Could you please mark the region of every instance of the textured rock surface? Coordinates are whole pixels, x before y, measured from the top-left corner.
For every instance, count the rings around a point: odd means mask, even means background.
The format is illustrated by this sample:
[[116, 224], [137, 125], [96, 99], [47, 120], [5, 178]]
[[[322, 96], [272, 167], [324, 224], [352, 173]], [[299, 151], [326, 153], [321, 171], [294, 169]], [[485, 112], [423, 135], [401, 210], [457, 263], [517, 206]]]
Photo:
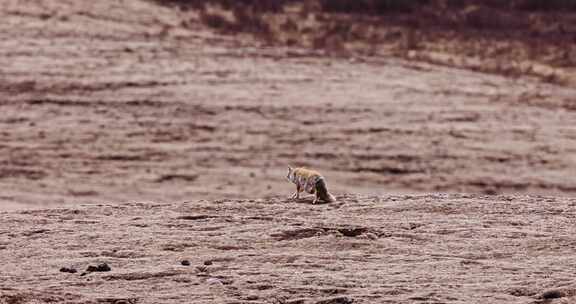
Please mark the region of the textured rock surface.
[[[21, 209], [0, 212], [0, 304], [47, 303], [304, 303], [574, 303], [576, 291], [575, 232], [576, 200], [560, 196], [576, 194], [576, 133], [575, 90], [519, 77], [514, 79], [386, 57], [330, 57], [318, 51], [265, 46], [245, 36], [220, 36], [201, 25], [195, 12], [175, 10], [145, 1], [3, 0], [0, 13], [0, 210]], [[307, 165], [322, 171], [339, 202], [311, 206], [311, 200], [291, 201], [285, 199], [294, 189], [284, 179], [285, 165]], [[420, 194], [435, 191], [488, 193], [502, 195]], [[553, 197], [517, 196], [522, 193], [557, 195]]]
[[[74, 303], [275, 303], [403, 303], [532, 303], [559, 296], [555, 303], [573, 303], [576, 299], [576, 264], [574, 260], [576, 199], [543, 197], [452, 195], [425, 195], [375, 196], [341, 195], [335, 204], [310, 205], [311, 198], [295, 201], [276, 198], [251, 200], [194, 201], [175, 204], [136, 203], [121, 205], [89, 205], [66, 208], [0, 213], [0, 252], [3, 264], [0, 274], [0, 303], [47, 303], [51, 301]], [[59, 272], [60, 267], [81, 269], [107, 262], [112, 271], [82, 274]], [[182, 259], [189, 259], [191, 266], [181, 266]]]

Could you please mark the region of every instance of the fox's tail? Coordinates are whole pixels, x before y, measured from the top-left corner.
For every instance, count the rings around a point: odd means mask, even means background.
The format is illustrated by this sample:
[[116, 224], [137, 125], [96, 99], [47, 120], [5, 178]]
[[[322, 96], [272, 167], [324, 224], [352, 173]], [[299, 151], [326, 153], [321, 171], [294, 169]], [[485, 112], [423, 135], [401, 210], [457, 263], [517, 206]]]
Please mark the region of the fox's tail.
[[322, 177], [317, 180], [316, 185], [316, 194], [318, 199], [322, 201], [329, 202], [335, 202], [336, 200], [334, 196], [328, 192], [327, 184], [324, 178]]

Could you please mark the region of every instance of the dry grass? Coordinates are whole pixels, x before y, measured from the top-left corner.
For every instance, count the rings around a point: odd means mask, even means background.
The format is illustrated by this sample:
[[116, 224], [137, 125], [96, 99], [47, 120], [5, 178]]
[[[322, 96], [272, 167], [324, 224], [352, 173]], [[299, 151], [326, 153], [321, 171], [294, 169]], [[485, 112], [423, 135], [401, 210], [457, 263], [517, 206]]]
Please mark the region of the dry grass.
[[[233, 1], [229, 0], [199, 1], [168, 0], [161, 3], [199, 11], [203, 22], [224, 34], [250, 33], [269, 43], [319, 49], [338, 55], [392, 55], [514, 76], [529, 75], [538, 77], [545, 81], [563, 84], [576, 84], [576, 78], [572, 76], [576, 65], [576, 49], [573, 45], [576, 28], [576, 17], [569, 12], [576, 10], [576, 2], [563, 0], [545, 1], [518, 0], [514, 1], [482, 1], [440, 0], [380, 1], [372, 0], [350, 1], [346, 0], [274, 1]], [[437, 56], [439, 53], [451, 56]]]

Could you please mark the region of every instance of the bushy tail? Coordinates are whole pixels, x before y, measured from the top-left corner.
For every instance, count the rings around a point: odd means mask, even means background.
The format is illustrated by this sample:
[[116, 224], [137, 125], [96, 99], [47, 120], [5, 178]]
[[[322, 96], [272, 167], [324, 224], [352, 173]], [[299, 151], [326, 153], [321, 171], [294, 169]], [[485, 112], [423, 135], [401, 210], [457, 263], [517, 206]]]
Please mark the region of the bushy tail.
[[316, 185], [316, 193], [317, 197], [320, 201], [329, 202], [335, 202], [336, 200], [334, 196], [328, 192], [328, 190], [326, 182], [324, 178], [321, 178], [317, 180]]

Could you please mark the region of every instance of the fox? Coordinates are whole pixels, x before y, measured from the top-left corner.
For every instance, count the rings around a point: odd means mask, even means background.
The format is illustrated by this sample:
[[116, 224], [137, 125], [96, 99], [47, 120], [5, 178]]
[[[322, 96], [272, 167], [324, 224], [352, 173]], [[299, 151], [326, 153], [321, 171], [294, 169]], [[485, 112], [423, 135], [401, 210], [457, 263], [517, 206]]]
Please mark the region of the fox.
[[316, 204], [317, 201], [330, 202], [335, 202], [336, 200], [334, 196], [328, 192], [327, 184], [325, 178], [317, 171], [308, 169], [303, 167], [295, 168], [288, 166], [288, 173], [286, 177], [288, 180], [296, 185], [296, 192], [291, 197], [291, 199], [299, 199], [301, 192], [306, 192], [310, 194], [316, 194], [312, 204]]

